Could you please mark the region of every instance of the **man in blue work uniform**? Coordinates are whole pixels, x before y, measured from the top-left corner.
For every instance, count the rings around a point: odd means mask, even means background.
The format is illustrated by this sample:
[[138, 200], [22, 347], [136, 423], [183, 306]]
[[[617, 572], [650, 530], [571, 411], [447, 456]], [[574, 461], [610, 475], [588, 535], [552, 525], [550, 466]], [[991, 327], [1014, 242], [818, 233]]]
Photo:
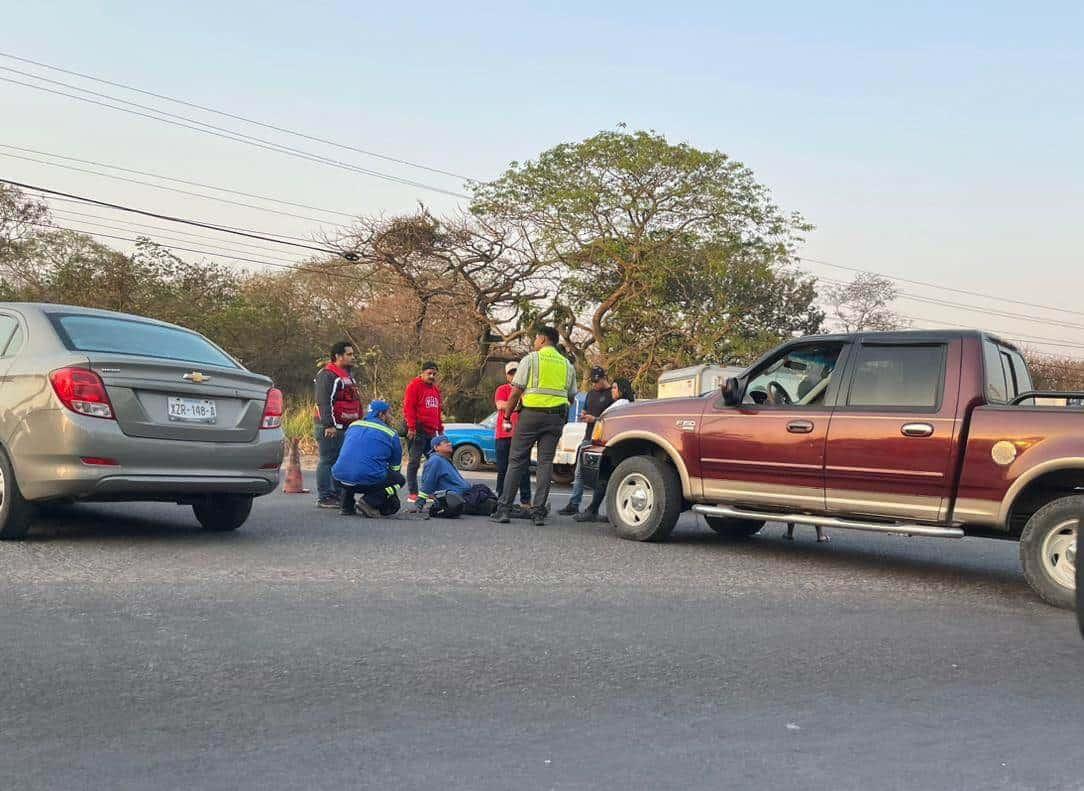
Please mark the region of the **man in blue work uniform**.
[[402, 450], [399, 435], [386, 424], [391, 405], [381, 400], [375, 400], [370, 405], [365, 418], [352, 423], [347, 430], [340, 454], [332, 470], [332, 474], [342, 487], [340, 510], [341, 515], [354, 515], [358, 512], [370, 518], [392, 515], [399, 510], [398, 488], [406, 482], [401, 472]]
[[472, 484], [463, 477], [452, 461], [453, 447], [451, 440], [446, 435], [439, 435], [431, 440], [431, 453], [425, 464], [417, 502], [418, 511], [427, 508], [431, 516], [455, 517], [463, 513], [490, 515], [496, 505], [496, 495], [485, 484]]

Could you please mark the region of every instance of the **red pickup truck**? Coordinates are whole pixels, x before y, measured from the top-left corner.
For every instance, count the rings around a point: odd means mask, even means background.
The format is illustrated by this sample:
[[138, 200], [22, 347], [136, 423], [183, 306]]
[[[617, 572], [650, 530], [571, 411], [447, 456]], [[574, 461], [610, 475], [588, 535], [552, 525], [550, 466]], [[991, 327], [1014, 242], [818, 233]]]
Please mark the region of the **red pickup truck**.
[[1038, 595], [1055, 606], [1074, 606], [1077, 531], [1084, 504], [1084, 408], [1047, 403], [1073, 404], [1079, 394], [1035, 392], [1024, 359], [1013, 345], [978, 331], [912, 331], [807, 337], [791, 341], [770, 352], [719, 391], [700, 397], [636, 403], [610, 411], [596, 426], [582, 460], [588, 482], [607, 481], [606, 510], [619, 536], [640, 541], [665, 540], [684, 509], [698, 512], [717, 533], [736, 538], [755, 534], [767, 521], [945, 538], [972, 536], [1018, 540], [1024, 574]]

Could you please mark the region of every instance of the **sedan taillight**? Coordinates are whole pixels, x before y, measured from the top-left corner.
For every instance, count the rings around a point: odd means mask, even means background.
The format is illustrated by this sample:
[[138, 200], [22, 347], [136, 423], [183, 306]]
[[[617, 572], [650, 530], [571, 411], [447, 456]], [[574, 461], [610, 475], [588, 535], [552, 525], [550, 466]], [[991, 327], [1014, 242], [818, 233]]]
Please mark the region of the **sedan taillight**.
[[284, 408], [283, 394], [278, 388], [271, 388], [268, 392], [261, 424], [261, 429], [275, 429], [281, 427]]
[[116, 418], [103, 382], [98, 373], [86, 369], [70, 367], [53, 371], [50, 375], [50, 381], [57, 396], [63, 405], [73, 412], [87, 416], [112, 420]]

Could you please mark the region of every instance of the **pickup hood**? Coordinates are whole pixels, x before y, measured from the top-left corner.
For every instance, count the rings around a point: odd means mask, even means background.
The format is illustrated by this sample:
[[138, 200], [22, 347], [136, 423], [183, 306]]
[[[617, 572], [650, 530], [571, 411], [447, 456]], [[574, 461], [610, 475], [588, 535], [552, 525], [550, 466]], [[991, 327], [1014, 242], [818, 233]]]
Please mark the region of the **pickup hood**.
[[608, 420], [614, 417], [620, 416], [624, 418], [640, 417], [649, 418], [657, 416], [688, 416], [692, 418], [699, 418], [709, 398], [703, 397], [689, 397], [644, 401], [639, 401], [613, 409], [607, 412], [603, 419]]

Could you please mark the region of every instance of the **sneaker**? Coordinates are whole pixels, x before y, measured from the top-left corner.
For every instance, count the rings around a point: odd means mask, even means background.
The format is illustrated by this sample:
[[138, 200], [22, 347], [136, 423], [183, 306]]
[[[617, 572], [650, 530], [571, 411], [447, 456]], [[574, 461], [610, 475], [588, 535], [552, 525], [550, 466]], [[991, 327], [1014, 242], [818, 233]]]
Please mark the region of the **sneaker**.
[[531, 517], [532, 524], [535, 526], [545, 526], [547, 513], [543, 510], [539, 510], [532, 512]]
[[335, 497], [325, 497], [316, 501], [316, 507], [326, 509], [337, 509], [341, 508], [340, 500]]
[[587, 510], [577, 514], [573, 517], [574, 521], [581, 523], [592, 522], [599, 522], [604, 520], [597, 512]]
[[505, 509], [499, 508], [490, 516], [490, 521], [500, 524], [507, 524], [511, 522], [509, 511]]
[[558, 513], [556, 514], [568, 516], [571, 515], [576, 515], [579, 511], [578, 506], [574, 505], [570, 502], [556, 512]]
[[357, 514], [356, 510], [347, 510], [343, 509], [345, 510], [340, 510], [339, 514], [342, 516], [356, 516]]
[[416, 503], [418, 500], [418, 495], [416, 494], [409, 494], [406, 500], [410, 503]]

